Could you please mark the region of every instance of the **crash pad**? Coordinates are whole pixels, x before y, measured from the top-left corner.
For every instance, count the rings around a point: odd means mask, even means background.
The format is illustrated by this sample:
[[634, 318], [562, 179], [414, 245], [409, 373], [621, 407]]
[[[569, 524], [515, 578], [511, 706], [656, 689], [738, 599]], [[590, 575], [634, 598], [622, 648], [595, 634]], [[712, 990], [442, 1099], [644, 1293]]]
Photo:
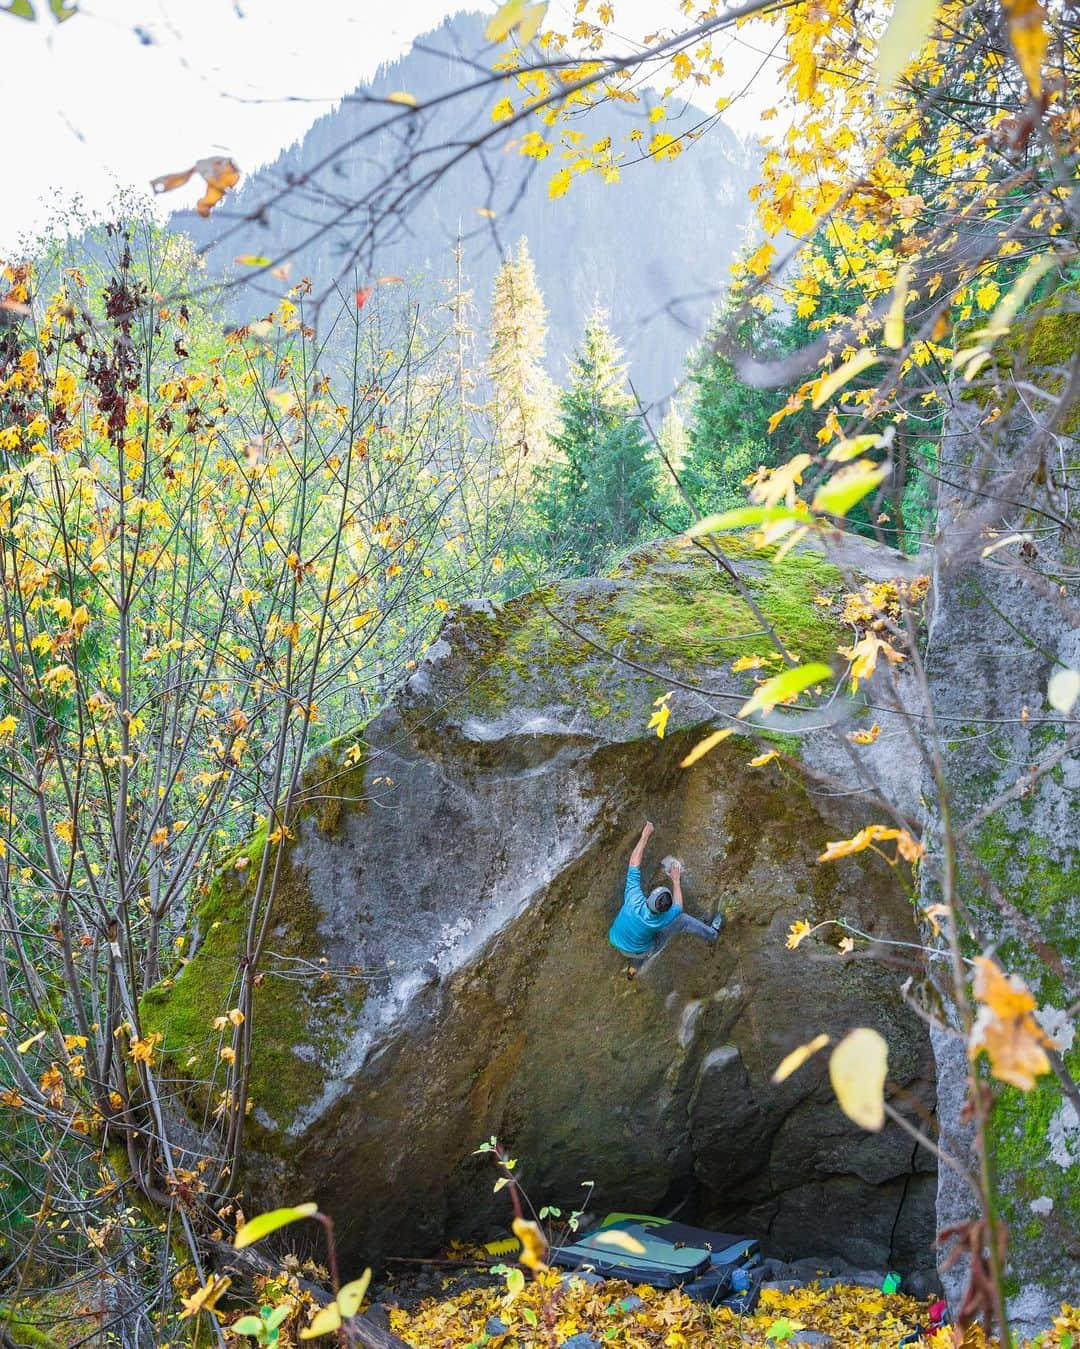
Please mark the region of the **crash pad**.
[[551, 1251], [551, 1262], [565, 1268], [590, 1268], [607, 1277], [617, 1277], [658, 1287], [675, 1287], [701, 1278], [710, 1268], [756, 1264], [760, 1257], [756, 1240], [731, 1234], [713, 1232], [645, 1215], [610, 1215], [600, 1227], [571, 1244], [555, 1248]]

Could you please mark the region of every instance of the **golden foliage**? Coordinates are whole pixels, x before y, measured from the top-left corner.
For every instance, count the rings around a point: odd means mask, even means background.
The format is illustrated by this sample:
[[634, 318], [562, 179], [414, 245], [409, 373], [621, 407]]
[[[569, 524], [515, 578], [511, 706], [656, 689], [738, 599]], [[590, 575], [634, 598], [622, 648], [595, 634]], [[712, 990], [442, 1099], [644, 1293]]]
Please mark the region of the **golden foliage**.
[[[926, 853], [923, 845], [914, 839], [906, 829], [877, 824], [866, 826], [851, 838], [827, 843], [825, 851], [818, 856], [818, 863], [831, 862], [871, 848], [893, 865], [902, 858], [909, 862], [916, 862]], [[891, 858], [873, 845], [888, 841], [896, 841], [896, 854]]]
[[[739, 1346], [769, 1346], [769, 1330], [782, 1318], [832, 1337], [838, 1349], [894, 1349], [900, 1338], [928, 1319], [926, 1305], [903, 1295], [885, 1295], [878, 1290], [841, 1284], [825, 1291], [813, 1285], [788, 1291], [764, 1290], [755, 1313], [745, 1318], [724, 1307], [714, 1309], [691, 1299], [679, 1290], [662, 1290], [615, 1281], [593, 1286], [574, 1278], [561, 1285], [559, 1275], [550, 1271], [526, 1286], [511, 1305], [504, 1304], [501, 1287], [453, 1291], [443, 1299], [425, 1301], [415, 1311], [392, 1310], [391, 1329], [416, 1349], [437, 1345], [453, 1349], [483, 1341], [488, 1320], [496, 1315], [509, 1329], [487, 1341], [493, 1349], [537, 1349], [582, 1333], [633, 1349], [735, 1349]], [[641, 1306], [626, 1302], [632, 1293], [641, 1299]]]
[[980, 1007], [970, 1035], [968, 1050], [972, 1061], [985, 1052], [993, 1076], [1024, 1091], [1032, 1090], [1036, 1077], [1052, 1071], [1045, 1049], [1057, 1047], [1034, 1018], [1036, 1001], [1019, 975], [1006, 975], [994, 961], [985, 957], [976, 957], [973, 991]]

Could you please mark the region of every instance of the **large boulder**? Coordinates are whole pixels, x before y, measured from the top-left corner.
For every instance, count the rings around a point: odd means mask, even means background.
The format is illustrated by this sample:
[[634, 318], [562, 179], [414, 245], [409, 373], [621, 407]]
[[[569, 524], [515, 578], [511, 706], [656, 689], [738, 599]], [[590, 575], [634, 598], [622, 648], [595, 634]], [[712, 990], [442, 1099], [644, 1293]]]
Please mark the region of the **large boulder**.
[[[256, 1055], [246, 1167], [249, 1204], [315, 1199], [336, 1217], [344, 1248], [358, 1259], [428, 1251], [451, 1235], [502, 1230], [508, 1213], [489, 1160], [472, 1153], [494, 1134], [513, 1148], [522, 1182], [535, 1204], [666, 1212], [759, 1233], [778, 1256], [834, 1253], [862, 1266], [910, 1269], [933, 1262], [933, 1162], [892, 1124], [876, 1135], [859, 1131], [835, 1105], [822, 1055], [778, 1086], [769, 1077], [785, 1054], [815, 1034], [872, 1025], [888, 1039], [890, 1090], [934, 1110], [933, 1062], [926, 1030], [901, 1000], [895, 968], [840, 950], [841, 929], [824, 928], [825, 941], [787, 950], [789, 925], [842, 917], [873, 939], [914, 940], [911, 900], [894, 871], [872, 852], [829, 867], [815, 860], [828, 840], [848, 836], [870, 818], [842, 733], [820, 718], [772, 741], [779, 757], [751, 767], [762, 747], [739, 733], [686, 770], [679, 765], [691, 747], [745, 699], [753, 675], [731, 672], [733, 658], [770, 651], [761, 615], [801, 658], [836, 659], [841, 594], [862, 577], [894, 575], [907, 565], [894, 554], [850, 544], [839, 568], [815, 552], [795, 552], [777, 566], [749, 552], [732, 557], [760, 611], [754, 614], [725, 570], [686, 545], [664, 544], [636, 552], [610, 577], [566, 584], [451, 621], [406, 690], [362, 735], [327, 748], [306, 774], [308, 798], [254, 1010]], [[667, 851], [685, 859], [687, 909], [708, 918], [720, 904], [728, 920], [714, 948], [682, 935], [634, 981], [606, 939], [637, 830], [646, 816], [657, 824], [646, 879]], [[175, 1064], [200, 1063], [227, 961], [237, 956], [248, 870], [227, 869], [212, 894], [204, 942], [173, 986], [153, 992], [145, 1007]], [[910, 797], [919, 777], [908, 736], [883, 711], [883, 736], [859, 752]], [[666, 737], [646, 728], [656, 698], [672, 692]]]

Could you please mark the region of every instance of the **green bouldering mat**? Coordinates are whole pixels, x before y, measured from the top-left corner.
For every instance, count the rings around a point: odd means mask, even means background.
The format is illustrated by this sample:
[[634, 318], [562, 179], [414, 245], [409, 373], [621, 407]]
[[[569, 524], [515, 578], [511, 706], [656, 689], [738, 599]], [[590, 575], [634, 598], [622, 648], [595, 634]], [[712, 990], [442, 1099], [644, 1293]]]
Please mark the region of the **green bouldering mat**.
[[632, 1282], [667, 1288], [693, 1282], [717, 1266], [751, 1265], [758, 1262], [758, 1243], [752, 1239], [690, 1227], [684, 1224], [646, 1216], [646, 1215], [609, 1215], [601, 1227], [569, 1245], [555, 1248], [551, 1254], [552, 1262], [564, 1268], [590, 1270], [603, 1277], [622, 1278]]

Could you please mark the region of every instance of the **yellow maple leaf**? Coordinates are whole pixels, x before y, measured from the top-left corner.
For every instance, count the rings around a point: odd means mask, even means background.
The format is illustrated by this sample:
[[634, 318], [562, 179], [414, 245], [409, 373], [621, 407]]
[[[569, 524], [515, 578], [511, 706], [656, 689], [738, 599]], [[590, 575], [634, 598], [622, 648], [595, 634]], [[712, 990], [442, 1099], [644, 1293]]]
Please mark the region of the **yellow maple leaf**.
[[750, 493], [751, 500], [758, 504], [772, 507], [783, 503], [790, 507], [794, 507], [796, 500], [796, 487], [801, 484], [803, 472], [814, 462], [809, 454], [800, 453], [785, 463], [774, 468], [764, 470], [757, 479]]
[[891, 665], [895, 665], [907, 659], [888, 642], [873, 633], [868, 633], [851, 647], [838, 648], [839, 653], [847, 657], [850, 662], [851, 693], [856, 692], [860, 682], [869, 679], [875, 671], [879, 654], [884, 654]]
[[1019, 975], [1006, 975], [994, 961], [985, 957], [975, 957], [976, 972], [973, 987], [974, 996], [981, 1005], [970, 1035], [968, 1046], [969, 1057], [973, 1062], [982, 1052], [987, 1055], [992, 1075], [1024, 1091], [1032, 1090], [1037, 1077], [1052, 1071], [1046, 1048], [1058, 1048], [1035, 1019], [1036, 1001]]
[[211, 1311], [225, 1292], [231, 1285], [231, 1278], [211, 1275], [206, 1284], [200, 1287], [189, 1297], [183, 1297], [180, 1319], [187, 1319], [205, 1311]]
[[142, 1062], [150, 1066], [154, 1064], [156, 1048], [163, 1040], [163, 1034], [159, 1032], [151, 1032], [144, 1037], [131, 1039], [129, 1049], [132, 1058], [137, 1062]]
[[775, 750], [771, 750], [754, 757], [749, 762], [749, 766], [758, 767], [765, 765], [779, 757], [779, 752]]
[[655, 729], [658, 737], [663, 740], [671, 710], [669, 701], [673, 694], [669, 691], [654, 700], [654, 710], [647, 725], [647, 729]]
[[988, 310], [994, 306], [1000, 296], [1000, 288], [995, 281], [990, 280], [979, 287], [975, 294], [976, 301], [981, 309]]
[[807, 920], [796, 920], [790, 927], [787, 935], [786, 944], [787, 949], [792, 950], [796, 949], [799, 945], [811, 932], [812, 928]]
[[554, 174], [548, 184], [548, 194], [550, 199], [558, 199], [565, 195], [569, 188], [571, 181], [570, 169], [564, 168]]

